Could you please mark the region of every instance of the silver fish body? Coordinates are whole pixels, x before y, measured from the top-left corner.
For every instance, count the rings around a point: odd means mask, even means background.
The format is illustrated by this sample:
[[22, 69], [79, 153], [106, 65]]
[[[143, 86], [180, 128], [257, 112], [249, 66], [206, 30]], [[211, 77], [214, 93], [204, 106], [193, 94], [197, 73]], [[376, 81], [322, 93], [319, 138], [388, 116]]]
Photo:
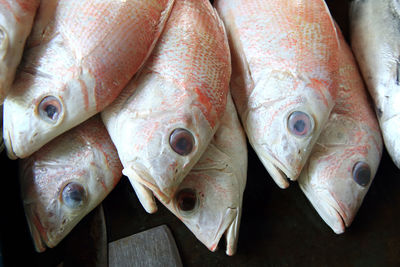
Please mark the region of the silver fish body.
[[380, 125], [384, 141], [386, 148], [397, 167], [400, 168], [400, 57], [400, 5], [399, 1], [393, 0], [382, 0], [378, 1], [370, 0], [356, 0], [351, 3], [350, 16], [351, 44], [355, 55], [359, 64], [368, 89], [373, 99], [375, 105], [375, 109]]
[[322, 132], [298, 180], [300, 187], [324, 221], [330, 226], [335, 233], [339, 234], [344, 232], [346, 227], [350, 226], [374, 178], [381, 158], [383, 145], [378, 122], [371, 106], [356, 62], [350, 48], [341, 35], [341, 46], [339, 76], [340, 78], [339, 91], [336, 104], [325, 127]]

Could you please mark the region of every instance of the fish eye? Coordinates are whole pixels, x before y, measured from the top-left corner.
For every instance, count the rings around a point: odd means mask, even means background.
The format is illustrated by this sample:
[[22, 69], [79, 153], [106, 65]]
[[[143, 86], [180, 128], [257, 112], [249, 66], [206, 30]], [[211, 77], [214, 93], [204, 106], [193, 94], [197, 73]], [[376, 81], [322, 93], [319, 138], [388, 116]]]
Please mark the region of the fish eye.
[[176, 195], [176, 204], [178, 209], [183, 212], [190, 212], [194, 210], [197, 206], [197, 196], [196, 191], [192, 189], [187, 188], [179, 191]]
[[65, 186], [62, 192], [62, 199], [64, 204], [69, 208], [73, 209], [77, 209], [81, 207], [86, 199], [86, 195], [84, 187], [80, 184], [75, 182], [71, 182]]
[[1, 25], [0, 28], [0, 49], [6, 47], [7, 43], [7, 33], [3, 27]]
[[301, 111], [294, 111], [289, 115], [288, 120], [288, 128], [290, 132], [296, 136], [301, 137], [305, 137], [309, 135], [313, 130], [313, 118], [306, 113]]
[[371, 171], [369, 166], [367, 163], [360, 161], [354, 165], [352, 173], [353, 175], [353, 180], [358, 184], [364, 187], [368, 185], [371, 179]]
[[62, 112], [62, 105], [60, 101], [56, 97], [52, 96], [45, 96], [47, 97], [43, 98], [38, 107], [39, 114], [41, 118], [48, 122], [55, 123], [57, 122]]
[[194, 138], [192, 134], [187, 130], [186, 129], [178, 128], [173, 131], [170, 136], [169, 141], [171, 147], [176, 153], [180, 155], [185, 156], [191, 153], [194, 147]]

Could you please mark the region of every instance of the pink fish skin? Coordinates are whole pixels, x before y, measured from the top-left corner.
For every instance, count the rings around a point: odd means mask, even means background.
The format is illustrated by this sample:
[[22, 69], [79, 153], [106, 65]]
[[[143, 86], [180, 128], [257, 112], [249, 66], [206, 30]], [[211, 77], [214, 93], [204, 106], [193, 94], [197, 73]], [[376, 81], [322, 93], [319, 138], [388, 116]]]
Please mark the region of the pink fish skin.
[[337, 57], [339, 45], [333, 21], [324, 0], [217, 0], [214, 4], [225, 24], [232, 54], [232, 70], [231, 89], [234, 100], [250, 143], [273, 179], [282, 189], [289, 186], [288, 178], [296, 181], [334, 105], [336, 96], [338, 64]]
[[383, 144], [378, 122], [373, 110], [357, 65], [352, 52], [342, 36], [340, 35], [341, 46], [339, 75], [340, 79], [339, 90], [337, 101], [328, 121], [319, 138], [298, 180], [300, 187], [322, 218], [332, 229], [337, 234], [343, 233], [346, 227], [350, 226], [370, 186], [378, 168], [382, 153]]
[[142, 1], [138, 0], [116, 1], [90, 0], [75, 1], [61, 0], [42, 0], [20, 67], [11, 92], [4, 103], [4, 136], [9, 158], [27, 157], [58, 135], [72, 128], [102, 110], [115, 99], [147, 58], [154, 46], [169, 16], [174, 0], [154, 0]]
[[99, 116], [96, 116], [58, 137], [27, 158], [20, 161], [20, 179], [22, 198], [26, 216], [36, 250], [40, 252], [45, 250], [46, 246], [51, 248], [57, 245], [75, 226], [80, 220], [100, 203], [116, 185], [122, 176], [122, 167], [116, 150]]
[[0, 3], [0, 104], [2, 104], [11, 87], [17, 67], [21, 60], [25, 43], [28, 36], [31, 31], [34, 18], [40, 1], [38, 0], [1, 0]]
[[[146, 206], [146, 198], [152, 199], [152, 194], [168, 202], [183, 179], [198, 160], [207, 147], [219, 125], [225, 109], [231, 71], [229, 48], [223, 26], [216, 12], [207, 0], [182, 0], [176, 2], [161, 37], [148, 61], [112, 105], [102, 112], [102, 118], [116, 146], [124, 168], [124, 174], [128, 176], [138, 195], [145, 194], [142, 203], [148, 212], [155, 212], [155, 205]], [[187, 151], [179, 154], [174, 148], [173, 133], [179, 129], [186, 137]]]

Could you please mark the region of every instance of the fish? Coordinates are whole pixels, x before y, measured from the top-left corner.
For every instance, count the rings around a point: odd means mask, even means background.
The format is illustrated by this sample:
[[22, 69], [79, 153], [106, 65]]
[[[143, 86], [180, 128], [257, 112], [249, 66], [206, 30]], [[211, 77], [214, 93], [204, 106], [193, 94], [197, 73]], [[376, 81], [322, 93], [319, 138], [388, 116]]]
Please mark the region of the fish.
[[151, 204], [154, 195], [168, 203], [180, 183], [199, 159], [209, 144], [219, 125], [225, 110], [231, 70], [229, 47], [223, 25], [209, 1], [205, 0], [182, 0], [176, 2], [161, 37], [145, 65], [115, 101], [100, 114], [117, 149], [124, 168], [123, 172], [129, 179], [145, 210], [150, 213], [156, 212], [157, 208]]
[[35, 15], [40, 2], [39, 0], [5, 0], [0, 2], [0, 104], [2, 104], [11, 87], [15, 74], [17, 68], [21, 60], [26, 40], [31, 31]]
[[378, 122], [373, 109], [352, 51], [342, 36], [338, 26], [338, 31], [341, 43], [341, 51], [339, 59], [340, 64], [339, 71], [339, 90], [335, 106], [324, 129], [321, 134], [298, 180], [299, 186], [321, 217], [332, 229], [335, 233], [340, 234], [344, 232], [346, 228], [350, 226], [376, 174], [382, 154], [383, 144]]
[[143, 1], [137, 0], [115, 1], [89, 0], [77, 1], [55, 0], [42, 0], [36, 16], [31, 34], [27, 41], [23, 59], [19, 67], [12, 89], [4, 102], [4, 125], [3, 134], [8, 156], [13, 159], [27, 157], [55, 137], [81, 123], [102, 110], [114, 100], [141, 66], [151, 52], [167, 20], [173, 5], [174, 0], [153, 0]]
[[53, 140], [29, 157], [20, 160], [19, 169], [19, 176], [24, 210], [35, 248], [39, 252], [45, 251], [47, 247], [51, 248], [57, 245], [78, 223], [82, 218], [98, 205], [111, 191], [119, 181], [122, 176], [122, 166], [115, 148], [99, 115], [90, 119]]
[[334, 105], [337, 92], [337, 75], [338, 67], [337, 56], [339, 44], [334, 22], [324, 1], [320, 0], [301, 0], [297, 1], [287, 0], [218, 0], [213, 3], [225, 25], [231, 50], [232, 64], [231, 92], [240, 117], [250, 143], [270, 175], [279, 187], [286, 189], [289, 185], [289, 179], [293, 181], [297, 179]]
[[221, 236], [225, 233], [226, 243], [226, 254], [231, 256], [236, 252], [242, 209], [242, 201], [247, 179], [247, 168], [248, 160], [246, 138], [230, 95], [229, 94], [225, 114], [221, 124], [208, 147], [201, 158], [184, 179], [172, 199], [169, 203], [161, 202], [190, 229], [195, 236], [211, 251], [216, 251]]
[[350, 10], [350, 33], [351, 45], [360, 68], [369, 92], [371, 95], [382, 133], [385, 146], [395, 165], [400, 169], [400, 140], [399, 136], [400, 122], [400, 42], [399, 34], [400, 12], [400, 2], [392, 0], [386, 0], [376, 1], [366, 0], [360, 1], [356, 0], [351, 3]]

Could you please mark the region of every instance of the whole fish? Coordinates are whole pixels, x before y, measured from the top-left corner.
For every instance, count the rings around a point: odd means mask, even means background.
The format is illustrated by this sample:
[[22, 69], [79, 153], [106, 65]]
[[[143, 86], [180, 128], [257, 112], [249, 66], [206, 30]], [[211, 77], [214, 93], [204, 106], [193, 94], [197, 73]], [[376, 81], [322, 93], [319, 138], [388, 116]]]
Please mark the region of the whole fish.
[[19, 64], [22, 56], [25, 43], [26, 40], [31, 31], [34, 18], [40, 1], [38, 0], [4, 0], [0, 2], [0, 104], [2, 104], [10, 88], [14, 78], [17, 67]]
[[337, 53], [339, 46], [334, 24], [324, 0], [216, 0], [215, 5], [226, 27], [232, 55], [232, 74], [231, 85], [232, 95], [251, 145], [275, 182], [282, 188], [290, 186], [286, 177], [296, 180], [334, 105], [337, 81]]
[[99, 204], [117, 184], [122, 175], [122, 166], [119, 160], [117, 152], [99, 116], [96, 116], [75, 128], [65, 133], [43, 147], [28, 158], [21, 160], [20, 167], [20, 180], [24, 209], [33, 240], [37, 251], [42, 253], [47, 247], [54, 247], [65, 237], [82, 218]]
[[146, 207], [147, 199], [151, 200], [153, 193], [167, 203], [183, 179], [198, 160], [207, 147], [219, 125], [225, 109], [231, 70], [229, 48], [222, 23], [208, 0], [182, 0], [176, 2], [163, 32], [151, 56], [144, 66], [113, 104], [102, 112], [102, 118], [117, 149], [124, 168], [123, 173], [128, 176], [145, 209], [149, 212], [156, 212], [156, 207], [152, 205]]
[[242, 199], [246, 183], [247, 169], [247, 147], [245, 135], [238, 118], [232, 99], [228, 96], [226, 111], [221, 124], [204, 154], [188, 175], [183, 180], [171, 201], [169, 203], [161, 202], [179, 218], [193, 233], [198, 239], [212, 251], [216, 250], [221, 237], [225, 232], [226, 244], [226, 254], [231, 255], [235, 254], [238, 237], [240, 221], [242, 210]]
[[400, 32], [399, 28], [400, 18], [400, 2], [393, 0], [381, 0], [379, 1], [367, 0], [360, 1], [356, 0], [352, 2], [350, 11], [351, 33], [351, 42], [354, 53], [357, 59], [368, 89], [374, 101], [375, 109], [380, 125], [384, 141], [386, 148], [397, 167], [400, 168], [400, 62]]
[[319, 138], [298, 180], [300, 187], [325, 222], [338, 234], [343, 233], [346, 227], [350, 226], [376, 173], [380, 160], [383, 146], [378, 123], [373, 110], [370, 105], [366, 90], [353, 55], [345, 40], [340, 35], [341, 45], [339, 77], [340, 81], [337, 101], [328, 121]]
[[151, 52], [165, 24], [173, 5], [174, 0], [153, 0], [143, 1], [137, 0], [115, 1], [91, 0], [74, 1], [60, 0], [42, 0], [38, 12], [32, 32], [27, 42], [26, 51], [11, 91], [4, 103], [4, 137], [9, 158], [26, 157], [60, 134], [77, 125], [102, 110], [116, 98]]

